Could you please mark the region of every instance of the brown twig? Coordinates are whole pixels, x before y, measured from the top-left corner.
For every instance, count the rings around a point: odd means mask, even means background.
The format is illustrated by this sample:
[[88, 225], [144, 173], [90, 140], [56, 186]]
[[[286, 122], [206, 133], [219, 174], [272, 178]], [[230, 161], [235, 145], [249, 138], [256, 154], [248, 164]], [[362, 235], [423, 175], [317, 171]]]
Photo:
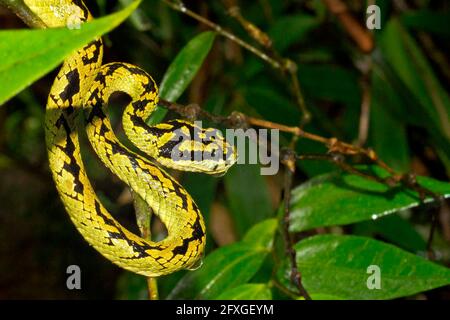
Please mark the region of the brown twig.
[[442, 227], [442, 230], [443, 236], [445, 240], [446, 241], [450, 243], [450, 207], [448, 203], [449, 202], [444, 201], [442, 206], [440, 210], [439, 217], [440, 223]]
[[373, 65], [373, 58], [369, 55], [364, 55], [359, 59], [355, 61], [356, 67], [360, 70], [361, 74], [360, 84], [362, 93], [361, 106], [358, 137], [357, 145], [361, 147], [365, 145], [367, 141], [369, 132], [370, 122], [371, 100], [372, 96], [371, 85], [371, 80]]
[[5, 6], [16, 14], [20, 18], [29, 26], [33, 28], [46, 28], [45, 23], [26, 5], [22, 1], [12, 0], [0, 0], [0, 5]]
[[[427, 196], [433, 197], [436, 201], [441, 201], [442, 198], [429, 190], [420, 186], [417, 182], [415, 174], [402, 174], [398, 173], [378, 157], [378, 156], [373, 150], [354, 145], [341, 141], [336, 138], [328, 138], [305, 131], [299, 127], [293, 127], [269, 121], [248, 116], [239, 112], [234, 112], [228, 117], [213, 115], [202, 109], [197, 105], [193, 104], [186, 106], [169, 102], [162, 99], [160, 102], [161, 105], [191, 120], [201, 117], [205, 118], [215, 123], [224, 125], [233, 128], [247, 128], [252, 126], [256, 126], [271, 129], [275, 129], [292, 134], [298, 138], [302, 138], [318, 142], [326, 146], [328, 150], [328, 154], [324, 155], [324, 160], [332, 160], [333, 157], [340, 156], [361, 156], [366, 159], [387, 171], [390, 176], [384, 179], [376, 177], [377, 181], [388, 185], [392, 187], [399, 183], [401, 183], [419, 193], [422, 200]], [[361, 175], [355, 168], [341, 161], [334, 161], [342, 166], [343, 169], [349, 172]], [[369, 178], [368, 174], [363, 177]]]
[[297, 265], [296, 256], [296, 252], [292, 245], [294, 245], [291, 234], [289, 231], [290, 219], [290, 211], [291, 191], [293, 176], [295, 173], [295, 153], [290, 149], [288, 149], [283, 153], [281, 161], [285, 165], [284, 188], [284, 213], [282, 221], [282, 233], [285, 245], [285, 251], [287, 252], [291, 268], [291, 281], [299, 291], [300, 295], [302, 296], [307, 300], [311, 300], [311, 298], [301, 282], [301, 274]]
[[345, 30], [358, 46], [360, 50], [364, 53], [369, 53], [373, 50], [375, 45], [372, 34], [366, 29], [351, 15], [350, 11], [344, 1], [338, 0], [322, 0], [330, 12], [334, 14], [338, 18]]

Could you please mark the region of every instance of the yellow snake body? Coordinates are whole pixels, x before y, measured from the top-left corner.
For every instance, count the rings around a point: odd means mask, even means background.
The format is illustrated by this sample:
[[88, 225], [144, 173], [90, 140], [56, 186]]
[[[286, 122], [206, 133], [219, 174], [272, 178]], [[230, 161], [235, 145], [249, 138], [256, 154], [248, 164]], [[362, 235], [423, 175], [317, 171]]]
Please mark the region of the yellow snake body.
[[[119, 142], [114, 134], [104, 108], [112, 94], [118, 91], [127, 93], [132, 100], [124, 110], [123, 127], [132, 142], [140, 149], [159, 162], [172, 168], [206, 172], [211, 174], [224, 173], [236, 160], [235, 150], [227, 144], [215, 129], [202, 129], [187, 121], [177, 120], [152, 127], [146, 126], [145, 121], [153, 111], [158, 101], [158, 89], [153, 79], [142, 69], [126, 63], [110, 63], [102, 66], [103, 47], [101, 39], [96, 39], [66, 59], [54, 82], [48, 98], [45, 123], [46, 137], [50, 166], [57, 189], [71, 220], [82, 235], [94, 248], [112, 262], [123, 268], [145, 276], [158, 276], [171, 273], [184, 268], [192, 268], [203, 254], [205, 243], [205, 226], [201, 213], [190, 195], [168, 174], [146, 158], [131, 151]], [[78, 133], [77, 115], [83, 110], [88, 138], [102, 162], [147, 203], [166, 226], [168, 236], [160, 242], [149, 241], [128, 231], [115, 220], [97, 197], [86, 173], [81, 157]], [[23, 0], [35, 15], [40, 18], [46, 27], [65, 27], [70, 20], [82, 22], [91, 20], [92, 16], [81, 0]], [[182, 142], [179, 152], [187, 151], [192, 155], [199, 153], [213, 155], [220, 152], [223, 156], [210, 160], [186, 159], [179, 161], [172, 160], [170, 156], [175, 144], [180, 139], [174, 139], [175, 130], [183, 136], [193, 133], [206, 141], [200, 143], [192, 141]]]

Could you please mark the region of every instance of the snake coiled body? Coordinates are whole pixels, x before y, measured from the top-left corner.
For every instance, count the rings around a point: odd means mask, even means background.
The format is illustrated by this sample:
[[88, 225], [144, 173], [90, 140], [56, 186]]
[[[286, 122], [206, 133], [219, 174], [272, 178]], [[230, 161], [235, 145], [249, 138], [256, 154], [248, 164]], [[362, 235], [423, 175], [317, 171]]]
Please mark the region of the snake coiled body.
[[[123, 127], [132, 142], [154, 159], [174, 168], [216, 174], [225, 172], [236, 160], [235, 152], [214, 129], [198, 129], [190, 122], [177, 120], [151, 127], [144, 122], [154, 110], [158, 101], [158, 89], [153, 79], [143, 70], [133, 65], [119, 62], [102, 65], [103, 47], [102, 41], [99, 37], [65, 60], [52, 86], [47, 103], [45, 126], [46, 138], [50, 166], [59, 195], [73, 223], [85, 239], [100, 253], [118, 266], [136, 273], [148, 276], [159, 276], [193, 266], [203, 254], [205, 243], [205, 225], [201, 214], [193, 199], [178, 182], [148, 159], [133, 152], [120, 143], [114, 134], [105, 111], [110, 96], [118, 91], [127, 93], [132, 100], [125, 109], [123, 117]], [[78, 114], [84, 114], [87, 136], [102, 162], [148, 204], [166, 227], [168, 236], [160, 242], [149, 241], [130, 232], [114, 219], [96, 195], [87, 175], [80, 153]], [[36, 16], [40, 18], [46, 27], [65, 27], [70, 20], [82, 23], [93, 18], [81, 0], [23, 0]], [[170, 159], [178, 138], [174, 139], [175, 131], [181, 136], [194, 134], [208, 142], [200, 144], [188, 141], [181, 145], [180, 152], [188, 150], [190, 154], [200, 153], [210, 155], [221, 153], [221, 157], [210, 160], [186, 159], [177, 162]]]

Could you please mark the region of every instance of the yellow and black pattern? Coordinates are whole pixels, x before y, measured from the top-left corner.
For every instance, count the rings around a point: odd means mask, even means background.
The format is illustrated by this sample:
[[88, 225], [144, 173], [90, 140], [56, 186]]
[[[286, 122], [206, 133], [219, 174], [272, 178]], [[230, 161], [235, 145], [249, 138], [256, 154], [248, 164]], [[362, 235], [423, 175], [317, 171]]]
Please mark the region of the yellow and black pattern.
[[[118, 91], [126, 93], [131, 97], [131, 101], [125, 109], [123, 117], [123, 126], [130, 139], [137, 147], [162, 164], [173, 168], [222, 175], [236, 160], [236, 151], [213, 129], [202, 129], [189, 122], [178, 120], [152, 127], [146, 125], [145, 120], [151, 115], [158, 101], [158, 89], [153, 79], [142, 69], [126, 63], [111, 63], [102, 66], [103, 46], [101, 39], [96, 39], [65, 60], [61, 69], [54, 82], [48, 99], [45, 124], [47, 145], [50, 165], [59, 194], [71, 219], [84, 238], [104, 256], [119, 266], [136, 273], [148, 276], [157, 276], [171, 273], [180, 269], [193, 267], [202, 255], [205, 247], [205, 226], [200, 211], [191, 197], [171, 176], [147, 159], [131, 151], [121, 144], [115, 136], [104, 108], [112, 94]], [[167, 228], [168, 236], [160, 242], [148, 241], [126, 230], [114, 219], [98, 199], [86, 173], [80, 153], [77, 116], [83, 110], [88, 138], [102, 162], [146, 202], [160, 218]], [[93, 18], [81, 0], [24, 0], [25, 4], [40, 18], [47, 27], [64, 27], [71, 21], [87, 21]], [[180, 152], [186, 151], [192, 158], [179, 161], [173, 161], [174, 148], [181, 145]], [[188, 135], [203, 141], [180, 141]]]

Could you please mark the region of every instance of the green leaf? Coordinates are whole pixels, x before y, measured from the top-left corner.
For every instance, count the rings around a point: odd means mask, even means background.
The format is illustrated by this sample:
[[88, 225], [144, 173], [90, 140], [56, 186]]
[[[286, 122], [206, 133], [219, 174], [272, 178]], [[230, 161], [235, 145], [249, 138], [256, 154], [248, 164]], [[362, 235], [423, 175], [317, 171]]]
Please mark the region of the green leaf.
[[206, 225], [208, 225], [210, 220], [210, 209], [215, 197], [216, 192], [216, 188], [219, 181], [218, 179], [209, 175], [189, 172], [186, 172], [183, 176], [182, 184], [186, 189], [191, 196], [195, 199], [197, 205], [202, 213], [205, 220]]
[[[168, 299], [210, 299], [216, 297], [225, 291], [243, 284], [250, 280], [256, 273], [261, 266], [270, 249], [271, 241], [267, 240], [273, 238], [276, 228], [276, 221], [272, 219], [255, 226], [250, 230], [245, 240], [241, 242], [217, 249], [205, 258], [203, 266], [198, 270], [188, 273], [181, 279], [168, 297]], [[255, 239], [256, 232], [260, 235], [260, 239]]]
[[[172, 62], [164, 76], [160, 86], [159, 96], [163, 99], [174, 102], [180, 97], [193, 79], [199, 70], [212, 47], [216, 33], [208, 31], [200, 34], [191, 40], [189, 42], [179, 53]], [[163, 119], [167, 112], [167, 110], [159, 107], [147, 122], [151, 124], [159, 123]]]
[[296, 105], [279, 91], [273, 88], [273, 84], [266, 84], [250, 83], [240, 88], [243, 95], [249, 106], [254, 108], [264, 119], [290, 125], [297, 125], [300, 118], [300, 114]]
[[313, 29], [319, 25], [319, 21], [314, 17], [309, 15], [301, 14], [296, 14], [298, 15], [285, 16], [278, 18], [268, 32], [269, 35], [273, 41], [273, 45], [280, 54], [287, 49], [292, 45], [297, 42], [305, 38], [308, 33]]
[[[428, 261], [420, 257], [406, 252], [394, 246], [368, 238], [352, 236], [322, 235], [309, 238], [296, 244], [295, 249], [297, 253], [297, 262], [302, 274], [304, 287], [311, 294], [322, 294], [334, 296], [346, 299], [391, 299], [408, 296], [450, 284], [450, 269], [441, 266]], [[380, 269], [381, 289], [368, 289], [367, 282], [374, 272], [368, 273], [368, 266], [378, 266]], [[289, 286], [289, 268], [279, 270], [278, 276], [280, 281]]]
[[300, 64], [298, 68], [298, 77], [302, 85], [304, 91], [316, 98], [331, 101], [336, 101], [344, 104], [349, 107], [359, 106], [361, 99], [360, 89], [358, 83], [357, 75], [349, 70], [339, 66], [323, 64], [319, 65], [304, 64]]
[[241, 242], [258, 247], [268, 249], [272, 248], [274, 235], [277, 228], [277, 219], [268, 219], [257, 224], [248, 231]]
[[[326, 294], [316, 294], [312, 293], [314, 294], [310, 294], [312, 300], [317, 300], [321, 301], [326, 300], [346, 300], [340, 297], [335, 296]], [[304, 297], [301, 297], [297, 299], [300, 300], [305, 300]]]
[[[294, 189], [292, 193], [291, 210], [291, 230], [298, 232], [318, 227], [348, 224], [378, 218], [402, 210], [419, 206], [420, 200], [415, 192], [401, 188], [390, 188], [386, 185], [347, 173], [335, 172], [316, 177]], [[446, 197], [450, 197], [450, 183], [441, 182], [427, 177], [418, 177], [418, 184]], [[368, 171], [380, 177], [386, 177], [387, 173], [379, 167], [371, 166]], [[427, 197], [426, 202], [433, 201]]]
[[397, 245], [406, 250], [416, 253], [425, 252], [426, 248], [426, 243], [420, 234], [416, 231], [411, 223], [398, 215], [399, 214], [394, 214], [375, 220], [377, 221], [368, 221], [362, 222], [356, 225], [353, 230], [353, 234], [358, 235], [370, 236], [371, 237], [380, 236], [384, 239]]
[[267, 284], [244, 284], [231, 289], [224, 292], [214, 299], [221, 300], [271, 300], [272, 298], [271, 290]]
[[270, 194], [265, 179], [260, 173], [260, 165], [238, 165], [233, 167], [229, 170], [224, 178], [227, 199], [230, 206], [231, 212], [238, 234], [242, 236], [249, 228], [259, 222], [272, 216], [273, 211], [270, 199]]
[[404, 102], [401, 99], [394, 88], [386, 84], [377, 72], [374, 72], [372, 78], [372, 98], [370, 111], [370, 129], [371, 145], [379, 157], [393, 168], [397, 170], [405, 172], [409, 171], [409, 165], [410, 161], [409, 154], [409, 148], [407, 139], [406, 128], [404, 122], [396, 118], [392, 111]]
[[401, 21], [408, 27], [414, 29], [432, 33], [443, 36], [450, 37], [450, 12], [435, 12], [427, 10], [419, 10], [417, 11], [409, 11], [404, 13], [401, 17]]
[[438, 129], [447, 140], [450, 141], [450, 98], [445, 90], [441, 85], [425, 55], [415, 41], [397, 19], [392, 19], [387, 25], [380, 38], [380, 47], [385, 58], [409, 90], [414, 98], [419, 102], [423, 113], [432, 121], [427, 121], [423, 124], [430, 130], [434, 130]]
[[[450, 172], [450, 145], [450, 140], [445, 136], [445, 132], [440, 129], [438, 125], [435, 125], [432, 116], [414, 95], [414, 94], [407, 86], [396, 72], [386, 61], [381, 55], [375, 55], [374, 58], [375, 63], [373, 69], [373, 73], [376, 73], [380, 80], [384, 83], [378, 87], [374, 87], [373, 95], [380, 95], [378, 98], [385, 101], [389, 107], [388, 112], [393, 115], [400, 123], [426, 129], [428, 132], [430, 142], [435, 144], [437, 153], [446, 166], [448, 172]], [[392, 88], [396, 96], [390, 96], [385, 90], [385, 88]], [[387, 100], [392, 98], [392, 102]], [[382, 90], [380, 93], [378, 89]], [[382, 106], [386, 109], [385, 105]]]
[[70, 54], [98, 36], [108, 32], [116, 27], [128, 17], [138, 6], [141, 1], [135, 1], [129, 6], [121, 11], [106, 17], [98, 19], [82, 25], [80, 29], [76, 30], [71, 30], [64, 28], [37, 30], [9, 30], [0, 32], [0, 83], [2, 84], [0, 88], [0, 105], [44, 75], [56, 67]]
[[[140, 7], [139, 9], [135, 10], [130, 16], [130, 21], [132, 24], [137, 30], [142, 32], [150, 30], [152, 25], [149, 19], [145, 13]], [[120, 3], [122, 7], [125, 7], [131, 4], [134, 0], [119, 0]]]
[[129, 272], [124, 272], [119, 278], [117, 282], [117, 294], [116, 298], [120, 300], [148, 300], [148, 290], [146, 278], [136, 274]]
[[[361, 92], [357, 74], [354, 72], [337, 65], [325, 64], [303, 64], [298, 65], [298, 76], [302, 89], [307, 97], [309, 96], [319, 101], [331, 101], [344, 105], [346, 111], [339, 117], [333, 118], [333, 128], [343, 131], [346, 135], [346, 139], [350, 140], [354, 139], [355, 129], [354, 124], [359, 122], [359, 117], [361, 102]], [[317, 111], [314, 111], [314, 118], [320, 119], [317, 114]], [[329, 114], [327, 114], [322, 118], [329, 118]]]

